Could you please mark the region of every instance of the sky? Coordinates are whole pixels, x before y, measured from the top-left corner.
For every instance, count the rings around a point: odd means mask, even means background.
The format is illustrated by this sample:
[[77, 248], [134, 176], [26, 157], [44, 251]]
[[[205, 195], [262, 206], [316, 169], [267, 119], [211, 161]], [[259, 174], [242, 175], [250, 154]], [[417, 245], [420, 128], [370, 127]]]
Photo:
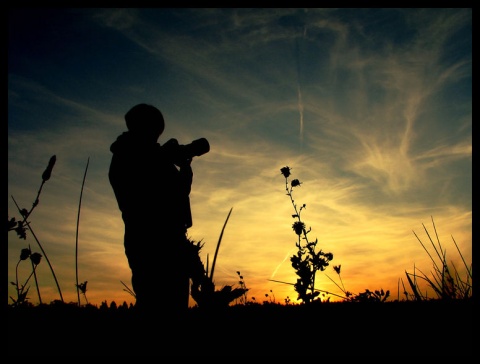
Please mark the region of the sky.
[[[19, 261], [21, 250], [29, 247], [43, 256], [36, 270], [39, 293], [44, 304], [60, 298], [53, 270], [65, 302], [78, 302], [76, 283], [88, 282], [86, 294], [80, 296], [81, 304], [132, 303], [135, 299], [129, 292], [131, 274], [123, 248], [123, 223], [108, 177], [111, 143], [126, 130], [124, 115], [134, 105], [145, 102], [161, 109], [166, 125], [159, 144], [175, 137], [182, 145], [203, 137], [210, 142], [211, 151], [192, 160], [194, 176], [190, 198], [194, 225], [187, 231], [190, 239], [204, 244], [200, 254], [203, 262], [211, 264], [225, 219], [232, 208], [221, 242], [213, 275], [217, 290], [228, 284], [238, 288], [240, 273], [247, 288], [247, 300], [254, 302], [300, 303], [292, 284], [297, 280], [289, 258], [296, 253], [297, 236], [292, 228], [294, 211], [280, 169], [287, 166], [302, 184], [292, 190], [296, 205], [305, 205], [301, 216], [318, 248], [334, 255], [326, 270], [317, 273], [315, 288], [328, 292], [322, 299], [338, 300], [343, 288], [355, 294], [381, 289], [390, 291], [391, 299], [404, 299], [402, 284], [407, 285], [406, 274], [420, 271], [432, 278], [433, 261], [420, 242], [431, 252], [438, 238], [449, 262], [466, 278], [462, 256], [469, 266], [472, 261], [472, 9], [362, 8], [223, 8], [108, 8], [8, 9], [8, 218], [21, 219], [15, 203], [30, 210], [41, 185], [42, 175], [51, 156], [57, 156], [50, 180], [43, 185], [38, 203], [28, 220], [52, 268], [29, 230], [25, 241], [12, 231], [8, 233], [8, 295], [17, 298], [13, 281], [23, 284], [33, 270], [29, 261]], [[33, 276], [28, 282], [30, 303], [40, 303]], [[145, 215], [145, 228], [155, 229], [155, 222]], [[341, 265], [340, 277], [332, 268]], [[155, 253], [162, 257], [161, 243]]]

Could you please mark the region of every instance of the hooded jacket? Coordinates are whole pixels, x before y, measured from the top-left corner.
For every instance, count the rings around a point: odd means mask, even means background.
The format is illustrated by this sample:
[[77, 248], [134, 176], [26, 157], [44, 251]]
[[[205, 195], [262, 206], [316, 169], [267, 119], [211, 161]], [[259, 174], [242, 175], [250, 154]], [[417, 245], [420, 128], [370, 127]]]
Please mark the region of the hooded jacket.
[[129, 131], [121, 134], [109, 149], [113, 153], [108, 176], [125, 224], [140, 224], [151, 225], [155, 228], [180, 229], [186, 230], [191, 224], [189, 200], [193, 174], [189, 162], [178, 168], [174, 164], [170, 155], [157, 142], [148, 142]]

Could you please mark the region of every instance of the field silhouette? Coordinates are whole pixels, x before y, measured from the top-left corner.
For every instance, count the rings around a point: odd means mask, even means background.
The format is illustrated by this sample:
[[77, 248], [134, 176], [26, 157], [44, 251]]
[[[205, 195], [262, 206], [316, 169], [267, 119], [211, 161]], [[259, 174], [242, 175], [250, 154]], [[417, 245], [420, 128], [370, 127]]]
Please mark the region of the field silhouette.
[[180, 319], [160, 311], [154, 316], [141, 316], [132, 308], [119, 306], [114, 308], [57, 304], [8, 309], [7, 351], [9, 356], [15, 357], [34, 356], [206, 356], [244, 356], [251, 358], [258, 356], [315, 356], [319, 361], [323, 357], [364, 357], [388, 360], [393, 357], [403, 357], [407, 358], [440, 356], [457, 357], [473, 355], [473, 298], [468, 300], [396, 301], [381, 303], [326, 302], [307, 305], [253, 304], [229, 306], [223, 309], [210, 309], [190, 308], [186, 316]]
[[[234, 290], [215, 290], [213, 275], [218, 250], [231, 210], [226, 219], [220, 235], [212, 267], [207, 266], [201, 276], [191, 277], [193, 282], [191, 294], [198, 305], [187, 309], [184, 315], [171, 311], [169, 305], [161, 300], [156, 302], [152, 311], [139, 311], [132, 305], [105, 302], [99, 307], [89, 304], [86, 295], [87, 282], [77, 284], [78, 302], [65, 303], [57, 281], [60, 299], [47, 304], [43, 303], [38, 289], [39, 304], [35, 306], [28, 301], [29, 279], [36, 279], [35, 270], [44, 257], [56, 277], [45, 251], [33, 232], [27, 220], [37, 205], [44, 183], [49, 180], [56, 159], [53, 155], [42, 177], [42, 182], [31, 210], [18, 208], [22, 219], [8, 218], [8, 231], [16, 232], [20, 239], [26, 239], [27, 231], [34, 237], [42, 253], [34, 253], [30, 248], [22, 249], [18, 263], [31, 260], [32, 272], [24, 281], [17, 276], [15, 282], [9, 282], [16, 287], [17, 297], [10, 296], [11, 304], [6, 305], [7, 327], [7, 355], [16, 358], [27, 356], [114, 356], [248, 356], [288, 357], [313, 356], [315, 361], [324, 358], [365, 357], [386, 360], [396, 356], [404, 358], [445, 356], [452, 357], [472, 356], [474, 351], [474, 338], [472, 267], [467, 265], [458, 249], [466, 270], [465, 277], [461, 277], [455, 267], [449, 268], [445, 255], [431, 256], [434, 269], [432, 276], [405, 272], [408, 283], [404, 288], [405, 300], [388, 300], [389, 292], [367, 290], [357, 294], [347, 291], [341, 282], [340, 266], [334, 267], [342, 285], [337, 285], [344, 295], [344, 301], [334, 302], [320, 299], [319, 291], [315, 286], [315, 273], [328, 265], [333, 255], [316, 249], [317, 240], [310, 239], [301, 216], [302, 206], [297, 207], [292, 196], [293, 189], [302, 183], [296, 179], [289, 180], [290, 168], [285, 166], [281, 171], [285, 178], [285, 187], [295, 212], [292, 228], [298, 237], [297, 254], [291, 257], [292, 266], [297, 273], [298, 279], [294, 287], [301, 300], [300, 304], [248, 301], [244, 295], [249, 289], [243, 286]], [[427, 282], [438, 298], [424, 297], [416, 282], [421, 280]], [[198, 254], [201, 243], [191, 241]], [[81, 305], [80, 292], [84, 295], [87, 304]], [[439, 252], [443, 251], [438, 240]]]

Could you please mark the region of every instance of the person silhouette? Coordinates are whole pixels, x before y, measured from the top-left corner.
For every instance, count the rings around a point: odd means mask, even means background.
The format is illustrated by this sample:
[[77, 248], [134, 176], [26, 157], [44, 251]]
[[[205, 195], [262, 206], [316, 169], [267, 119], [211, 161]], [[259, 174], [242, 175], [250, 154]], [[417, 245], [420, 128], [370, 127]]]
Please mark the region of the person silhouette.
[[157, 140], [163, 132], [165, 127], [164, 117], [158, 108], [147, 104], [138, 104], [130, 109], [125, 115], [125, 120], [128, 131], [122, 133], [111, 145], [112, 157], [108, 175], [124, 224], [124, 249], [132, 275], [131, 280], [133, 291], [136, 297], [135, 309], [149, 314], [155, 314], [180, 315], [188, 310], [189, 292], [189, 277], [186, 254], [190, 253], [190, 244], [187, 237], [187, 230], [191, 225], [189, 198], [193, 177], [191, 165], [192, 154], [180, 155], [177, 140], [171, 139], [162, 146]]

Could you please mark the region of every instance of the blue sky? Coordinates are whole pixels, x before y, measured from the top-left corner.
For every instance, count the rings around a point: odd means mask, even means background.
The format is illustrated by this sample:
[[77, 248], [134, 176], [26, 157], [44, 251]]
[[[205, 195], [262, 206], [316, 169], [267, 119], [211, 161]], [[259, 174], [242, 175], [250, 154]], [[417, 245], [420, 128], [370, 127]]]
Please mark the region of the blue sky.
[[[270, 278], [293, 283], [296, 278], [288, 258], [295, 253], [296, 236], [292, 229], [292, 209], [279, 168], [289, 166], [302, 185], [294, 191], [297, 202], [308, 206], [301, 215], [322, 250], [335, 254], [330, 267], [317, 276], [317, 288], [341, 294], [330, 278], [338, 278], [331, 267], [342, 264], [342, 279], [348, 291], [358, 293], [368, 289], [389, 289], [397, 299], [398, 283], [416, 267], [430, 273], [433, 265], [412, 231], [428, 242], [424, 226], [433, 233], [432, 218], [447, 256], [460, 270], [462, 266], [452, 236], [468, 263], [472, 258], [472, 9], [351, 9], [347, 8], [135, 9], [66, 8], [54, 9], [9, 9], [8, 53], [8, 216], [20, 218], [11, 196], [23, 207], [30, 209], [40, 185], [42, 173], [52, 155], [58, 157], [51, 178], [43, 187], [40, 202], [29, 220], [55, 270], [66, 301], [76, 301], [75, 278], [75, 243], [79, 197], [87, 160], [89, 164], [83, 195], [78, 239], [79, 282], [88, 281], [87, 297], [91, 303], [133, 301], [120, 282], [130, 283], [130, 273], [123, 249], [123, 224], [107, 176], [111, 155], [109, 145], [126, 129], [123, 116], [133, 105], [146, 102], [160, 108], [167, 124], [159, 143], [174, 137], [183, 145], [203, 136], [210, 141], [211, 151], [193, 160], [194, 179], [191, 196], [193, 223], [188, 235], [204, 242], [202, 260], [212, 259], [221, 229], [230, 208], [234, 207], [224, 235], [215, 270], [216, 287], [237, 283], [237, 270], [243, 274], [250, 296], [262, 302], [267, 294], [279, 301], [297, 298], [292, 286], [271, 282]], [[30, 245], [35, 252], [39, 249], [30, 233], [24, 242], [11, 231], [8, 236], [8, 281], [14, 280], [20, 250]], [[45, 260], [37, 268], [43, 301], [57, 299], [59, 295]], [[20, 277], [28, 276], [28, 264], [20, 264]], [[32, 281], [31, 302], [39, 301]], [[153, 229], [156, 223], [145, 217], [148, 225]], [[9, 285], [9, 295], [15, 295], [13, 287]]]

